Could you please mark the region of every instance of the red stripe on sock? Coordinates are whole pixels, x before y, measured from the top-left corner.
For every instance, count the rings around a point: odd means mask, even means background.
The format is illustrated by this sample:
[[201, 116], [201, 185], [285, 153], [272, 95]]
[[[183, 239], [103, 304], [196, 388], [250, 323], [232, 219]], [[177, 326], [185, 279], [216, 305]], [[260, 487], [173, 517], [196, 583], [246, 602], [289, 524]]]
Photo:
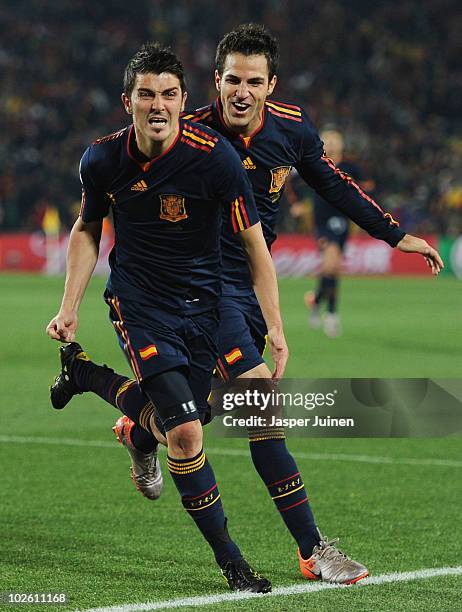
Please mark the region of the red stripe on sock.
[[294, 474], [281, 480], [275, 482], [268, 485], [266, 486], [271, 487], [277, 485], [296, 476], [300, 475], [300, 472], [298, 472]]
[[308, 498], [306, 496], [304, 499], [290, 506], [283, 508], [279, 508], [277, 509], [281, 512], [284, 512], [289, 510], [305, 502], [308, 502]]
[[212, 491], [217, 488], [217, 484], [216, 483], [213, 487], [197, 496], [193, 497], [183, 497], [182, 499], [185, 501], [191, 501], [199, 498], [203, 496], [207, 495]]

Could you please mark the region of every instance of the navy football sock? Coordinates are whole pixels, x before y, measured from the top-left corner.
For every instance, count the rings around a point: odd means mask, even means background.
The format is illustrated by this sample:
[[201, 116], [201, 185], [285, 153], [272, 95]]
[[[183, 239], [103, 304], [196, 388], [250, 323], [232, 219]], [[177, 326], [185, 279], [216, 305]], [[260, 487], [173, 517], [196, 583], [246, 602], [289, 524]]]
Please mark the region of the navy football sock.
[[316, 290], [315, 297], [315, 301], [316, 305], [318, 305], [327, 297], [328, 285], [327, 277], [323, 276], [321, 276], [318, 280], [318, 286]]
[[266, 486], [287, 527], [299, 546], [302, 557], [306, 559], [310, 557], [314, 546], [319, 544], [319, 537], [314, 517], [309, 504], [308, 499], [301, 476], [294, 459], [289, 452], [283, 439], [268, 439], [256, 441], [250, 441], [251, 456], [256, 469]]
[[116, 395], [115, 404], [120, 411], [136, 423], [132, 429], [130, 435], [132, 443], [135, 447], [143, 452], [148, 453], [156, 449], [158, 443], [151, 431], [150, 424], [150, 420], [151, 416], [154, 412], [153, 405], [143, 391], [138, 383], [134, 380], [127, 379], [125, 383], [119, 387]]
[[335, 313], [337, 309], [337, 296], [338, 282], [338, 278], [334, 276], [326, 277], [326, 291], [325, 289], [327, 300], [327, 308], [329, 313]]
[[158, 444], [149, 427], [149, 418], [153, 411], [152, 405], [136, 381], [116, 373], [108, 367], [97, 365], [90, 361], [75, 359], [72, 368], [72, 375], [75, 382], [81, 390], [93, 392], [137, 423], [131, 432], [131, 439], [134, 446], [139, 450], [146, 453], [154, 451]]
[[92, 391], [109, 403], [117, 408], [116, 397], [119, 389], [129, 380], [127, 377], [117, 374], [111, 369], [106, 366], [100, 366], [88, 360], [76, 359], [72, 362], [72, 378], [81, 391]]
[[140, 451], [145, 453], [149, 453], [155, 450], [159, 444], [157, 440], [154, 435], [146, 430], [136, 423], [132, 429], [131, 428], [130, 437], [133, 445]]
[[199, 454], [190, 459], [174, 459], [168, 456], [168, 466], [173, 479], [180, 494], [183, 506], [193, 519], [201, 532], [212, 548], [217, 562], [223, 568], [228, 561], [242, 559], [242, 554], [237, 546], [231, 539], [228, 533], [226, 520], [214, 473], [202, 449]]

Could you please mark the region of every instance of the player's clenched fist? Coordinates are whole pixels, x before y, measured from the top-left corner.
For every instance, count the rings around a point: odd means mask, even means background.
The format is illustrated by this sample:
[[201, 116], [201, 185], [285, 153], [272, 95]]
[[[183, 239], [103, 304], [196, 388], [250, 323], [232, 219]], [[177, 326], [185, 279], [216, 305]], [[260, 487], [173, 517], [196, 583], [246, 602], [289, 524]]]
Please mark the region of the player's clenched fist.
[[268, 331], [268, 342], [274, 365], [274, 370], [272, 378], [277, 379], [282, 378], [288, 360], [289, 352], [282, 328], [270, 328]]
[[75, 340], [75, 336], [78, 324], [78, 316], [74, 313], [63, 313], [59, 312], [50, 322], [47, 327], [46, 332], [50, 338], [63, 342], [72, 342]]

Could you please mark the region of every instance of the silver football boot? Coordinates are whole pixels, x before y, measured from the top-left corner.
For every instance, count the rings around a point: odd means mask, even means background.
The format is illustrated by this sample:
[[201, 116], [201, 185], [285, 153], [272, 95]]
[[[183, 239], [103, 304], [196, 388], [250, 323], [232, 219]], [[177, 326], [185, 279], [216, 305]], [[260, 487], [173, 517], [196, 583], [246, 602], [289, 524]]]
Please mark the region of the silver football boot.
[[338, 538], [330, 540], [320, 535], [320, 544], [314, 547], [312, 555], [305, 561], [298, 550], [298, 555], [301, 571], [304, 577], [309, 580], [320, 580], [331, 583], [344, 584], [353, 584], [369, 575], [368, 570], [364, 565], [352, 559], [336, 548], [335, 544], [338, 542]]
[[118, 419], [113, 429], [118, 441], [126, 447], [131, 457], [131, 477], [138, 491], [145, 497], [151, 500], [155, 500], [160, 497], [163, 487], [163, 478], [160, 463], [157, 457], [157, 449], [149, 453], [144, 453], [134, 447], [130, 437], [130, 433], [135, 424], [130, 418], [124, 415]]

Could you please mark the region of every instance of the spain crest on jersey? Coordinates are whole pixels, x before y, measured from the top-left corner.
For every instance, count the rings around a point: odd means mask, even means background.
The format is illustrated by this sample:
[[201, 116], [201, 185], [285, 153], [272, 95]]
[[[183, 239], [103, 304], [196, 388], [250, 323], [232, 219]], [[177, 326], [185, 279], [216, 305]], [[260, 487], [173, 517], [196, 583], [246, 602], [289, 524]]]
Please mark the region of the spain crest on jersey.
[[182, 196], [174, 194], [159, 195], [161, 204], [160, 215], [160, 219], [166, 220], [172, 222], [177, 222], [187, 218], [188, 217], [185, 206], [185, 198]]
[[291, 166], [282, 166], [271, 169], [271, 184], [270, 188], [269, 193], [279, 193], [283, 186], [291, 170]]

